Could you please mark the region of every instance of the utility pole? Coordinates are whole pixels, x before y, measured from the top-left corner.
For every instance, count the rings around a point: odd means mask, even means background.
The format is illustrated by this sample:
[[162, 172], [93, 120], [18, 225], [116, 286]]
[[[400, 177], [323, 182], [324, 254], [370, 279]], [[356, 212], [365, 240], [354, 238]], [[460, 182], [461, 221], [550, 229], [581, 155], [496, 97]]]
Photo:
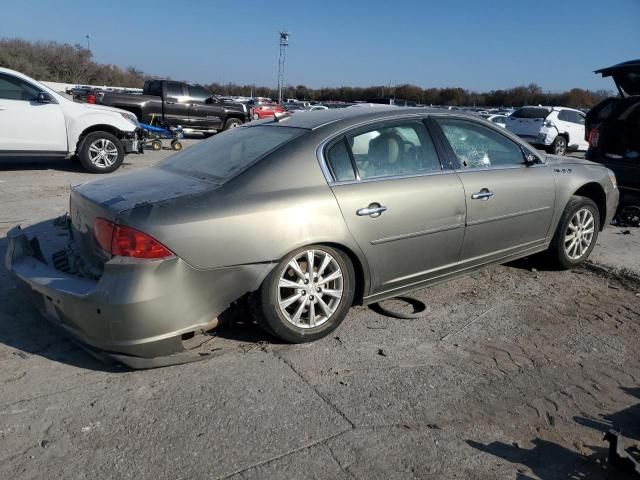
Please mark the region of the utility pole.
[[87, 34], [85, 36], [87, 44], [87, 49], [89, 52], [91, 51], [90, 46], [90, 36], [91, 35]]
[[278, 103], [281, 104], [282, 102], [282, 90], [284, 86], [285, 60], [286, 53], [286, 49], [289, 44], [289, 32], [284, 30], [279, 32], [280, 40], [279, 66], [278, 69]]

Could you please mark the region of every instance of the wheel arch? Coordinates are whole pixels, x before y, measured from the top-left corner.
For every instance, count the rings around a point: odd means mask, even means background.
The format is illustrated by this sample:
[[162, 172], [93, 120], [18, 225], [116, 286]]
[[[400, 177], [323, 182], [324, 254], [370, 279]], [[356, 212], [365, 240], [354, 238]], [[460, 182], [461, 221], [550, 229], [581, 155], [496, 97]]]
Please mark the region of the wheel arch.
[[117, 138], [121, 140], [123, 136], [123, 132], [117, 128], [111, 125], [105, 124], [99, 124], [95, 125], [92, 125], [82, 131], [78, 139], [76, 146], [76, 154], [80, 151], [83, 141], [90, 134], [96, 132], [102, 131], [107, 132], [113, 134]]
[[326, 242], [319, 242], [318, 244], [334, 248], [342, 252], [348, 256], [353, 266], [355, 275], [355, 287], [354, 304], [361, 305], [366, 292], [368, 292], [369, 286], [369, 281], [367, 273], [365, 273], [365, 266], [362, 259], [358, 256], [354, 250], [340, 243]]
[[601, 232], [605, 225], [605, 220], [607, 211], [606, 202], [606, 195], [602, 186], [596, 182], [590, 182], [583, 185], [574, 192], [573, 195], [591, 199], [597, 205], [600, 218], [600, 224], [599, 228]]

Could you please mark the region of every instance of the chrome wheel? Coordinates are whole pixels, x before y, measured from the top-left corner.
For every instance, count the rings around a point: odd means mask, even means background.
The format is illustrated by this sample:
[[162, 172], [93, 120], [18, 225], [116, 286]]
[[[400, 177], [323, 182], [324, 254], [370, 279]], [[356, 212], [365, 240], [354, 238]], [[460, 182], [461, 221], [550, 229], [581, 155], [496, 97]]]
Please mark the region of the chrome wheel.
[[111, 141], [107, 139], [97, 139], [89, 145], [88, 154], [91, 164], [98, 168], [102, 168], [102, 169], [111, 167], [118, 159], [118, 150], [115, 144]]
[[328, 321], [338, 308], [343, 297], [343, 273], [336, 259], [327, 252], [320, 250], [308, 250], [298, 254], [285, 266], [280, 275], [278, 283], [278, 302], [280, 310], [286, 320], [293, 325], [300, 328], [315, 328]]
[[595, 227], [594, 215], [588, 208], [582, 208], [576, 212], [569, 223], [565, 233], [564, 246], [566, 255], [572, 260], [580, 260], [590, 247], [594, 237]]

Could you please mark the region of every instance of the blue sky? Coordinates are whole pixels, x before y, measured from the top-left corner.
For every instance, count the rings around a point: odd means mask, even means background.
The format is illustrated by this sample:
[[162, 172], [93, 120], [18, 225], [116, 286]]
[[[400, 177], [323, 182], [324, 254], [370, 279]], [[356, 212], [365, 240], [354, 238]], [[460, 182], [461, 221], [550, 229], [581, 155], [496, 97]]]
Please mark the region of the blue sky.
[[613, 89], [613, 84], [594, 75], [593, 69], [640, 57], [640, 0], [429, 0], [361, 1], [347, 0], [295, 1], [220, 0], [212, 1], [118, 0], [104, 1], [34, 0], [27, 2], [7, 2], [1, 7], [0, 36], [85, 44], [85, 34], [91, 35], [91, 47], [97, 62], [137, 67], [151, 74], [204, 83], [216, 81], [274, 86], [277, 80], [278, 30], [285, 28], [292, 32], [287, 56], [286, 83], [326, 86], [411, 83], [424, 87], [458, 86], [481, 91], [536, 82], [546, 90], [557, 91], [573, 87]]

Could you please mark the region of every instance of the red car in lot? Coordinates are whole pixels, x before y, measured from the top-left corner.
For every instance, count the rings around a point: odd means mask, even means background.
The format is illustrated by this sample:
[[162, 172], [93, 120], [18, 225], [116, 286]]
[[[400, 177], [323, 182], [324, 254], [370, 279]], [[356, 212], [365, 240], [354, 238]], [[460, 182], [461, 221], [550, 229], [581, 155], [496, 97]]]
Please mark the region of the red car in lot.
[[281, 106], [277, 104], [262, 104], [251, 109], [251, 115], [254, 120], [257, 120], [271, 117], [278, 113], [283, 113], [287, 111]]

